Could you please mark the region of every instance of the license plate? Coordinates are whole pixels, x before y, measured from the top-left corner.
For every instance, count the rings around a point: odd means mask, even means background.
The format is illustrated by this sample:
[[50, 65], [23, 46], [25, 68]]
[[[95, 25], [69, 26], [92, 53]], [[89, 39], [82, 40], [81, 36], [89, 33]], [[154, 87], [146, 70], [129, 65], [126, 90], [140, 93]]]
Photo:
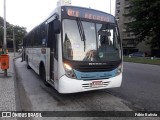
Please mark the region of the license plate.
[[91, 83], [91, 87], [102, 87], [103, 86], [103, 82], [101, 81], [94, 81]]

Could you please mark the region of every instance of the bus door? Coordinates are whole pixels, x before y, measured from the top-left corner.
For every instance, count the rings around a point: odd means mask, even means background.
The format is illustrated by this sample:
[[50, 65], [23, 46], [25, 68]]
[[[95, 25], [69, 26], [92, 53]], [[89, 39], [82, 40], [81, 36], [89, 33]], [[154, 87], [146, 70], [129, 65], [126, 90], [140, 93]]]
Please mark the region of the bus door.
[[54, 32], [54, 28], [53, 27], [54, 21], [53, 21], [49, 23], [48, 26], [48, 38], [49, 42], [48, 40], [48, 46], [50, 49], [50, 77], [52, 82], [54, 82], [55, 78], [55, 71], [57, 71], [55, 67], [55, 61], [57, 58], [57, 54], [56, 56], [57, 50], [56, 48], [57, 44], [57, 37], [55, 36], [57, 36]]

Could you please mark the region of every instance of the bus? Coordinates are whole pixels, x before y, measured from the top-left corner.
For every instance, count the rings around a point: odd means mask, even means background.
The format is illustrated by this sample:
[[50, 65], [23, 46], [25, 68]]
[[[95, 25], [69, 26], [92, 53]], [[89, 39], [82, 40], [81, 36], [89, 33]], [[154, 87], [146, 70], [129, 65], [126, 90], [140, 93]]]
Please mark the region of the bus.
[[24, 37], [23, 44], [24, 51], [27, 68], [32, 68], [42, 79], [45, 85], [49, 85], [54, 87], [59, 93], [73, 93], [110, 88], [119, 87], [121, 86], [122, 78], [122, 46], [117, 22], [114, 16], [110, 14], [101, 11], [83, 7], [62, 5], [64, 6], [59, 6], [40, 24], [34, 28]]

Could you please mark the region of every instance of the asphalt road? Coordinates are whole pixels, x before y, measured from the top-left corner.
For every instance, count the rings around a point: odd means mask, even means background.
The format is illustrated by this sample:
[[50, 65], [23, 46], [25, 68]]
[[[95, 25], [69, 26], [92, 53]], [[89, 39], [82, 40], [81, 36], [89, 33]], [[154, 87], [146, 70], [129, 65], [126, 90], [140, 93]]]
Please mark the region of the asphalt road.
[[[127, 111], [131, 111], [131, 109], [127, 107], [124, 103], [126, 102], [122, 100], [109, 94], [105, 90], [93, 91], [79, 93], [67, 94], [59, 94], [54, 88], [45, 86], [39, 76], [31, 69], [27, 69], [26, 67], [26, 63], [25, 62], [21, 63], [19, 58], [15, 62], [18, 80], [17, 83], [19, 87], [22, 96], [19, 96], [23, 99], [24, 103], [22, 103], [22, 110], [51, 110], [49, 111], [56, 110], [76, 110], [89, 110], [87, 111], [102, 110]], [[24, 106], [23, 108], [23, 104], [27, 104]], [[24, 102], [27, 101], [26, 103]], [[105, 104], [106, 106], [103, 105]]]
[[143, 109], [149, 111], [160, 111], [160, 92], [159, 94], [160, 88], [160, 66], [156, 65], [152, 65], [135, 63], [129, 63], [125, 62], [124, 65], [123, 79], [122, 86], [119, 88], [109, 89], [109, 92], [113, 95], [117, 96], [125, 100], [129, 101], [134, 105], [138, 106]]
[[[150, 110], [154, 110], [158, 109], [158, 106], [160, 95], [157, 95], [160, 88], [158, 88], [159, 84], [158, 77], [159, 77], [158, 70], [160, 74], [160, 66], [153, 66], [137, 64], [128, 63], [124, 63], [124, 76], [122, 86], [121, 88], [117, 88], [104, 90], [84, 92], [80, 93], [72, 94], [60, 94], [55, 90], [51, 87], [46, 87], [42, 81], [36, 73], [31, 69], [28, 70], [26, 67], [26, 62], [20, 62], [21, 60], [20, 58], [15, 61], [15, 65], [17, 76], [17, 80], [16, 78], [18, 88], [19, 102], [20, 104], [18, 108], [21, 111], [122, 111], [143, 110], [149, 108]], [[151, 118], [138, 118], [140, 119], [148, 120]], [[95, 118], [87, 118], [93, 120], [98, 120]], [[110, 118], [104, 118], [104, 120], [110, 120]], [[119, 120], [119, 118], [115, 118], [114, 120]], [[126, 118], [131, 120], [134, 118]], [[69, 118], [65, 120], [72, 120]], [[148, 74], [152, 71], [152, 74]]]

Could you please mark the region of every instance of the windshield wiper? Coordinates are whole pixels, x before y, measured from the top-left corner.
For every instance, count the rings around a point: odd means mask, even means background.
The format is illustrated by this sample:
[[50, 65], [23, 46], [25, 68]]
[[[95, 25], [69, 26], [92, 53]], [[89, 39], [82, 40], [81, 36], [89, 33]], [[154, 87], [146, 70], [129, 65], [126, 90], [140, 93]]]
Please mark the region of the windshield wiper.
[[81, 39], [82, 42], [83, 40], [84, 44], [84, 50], [85, 52], [86, 44], [86, 39], [83, 27], [81, 20], [78, 18], [77, 19], [77, 24], [79, 31]]

